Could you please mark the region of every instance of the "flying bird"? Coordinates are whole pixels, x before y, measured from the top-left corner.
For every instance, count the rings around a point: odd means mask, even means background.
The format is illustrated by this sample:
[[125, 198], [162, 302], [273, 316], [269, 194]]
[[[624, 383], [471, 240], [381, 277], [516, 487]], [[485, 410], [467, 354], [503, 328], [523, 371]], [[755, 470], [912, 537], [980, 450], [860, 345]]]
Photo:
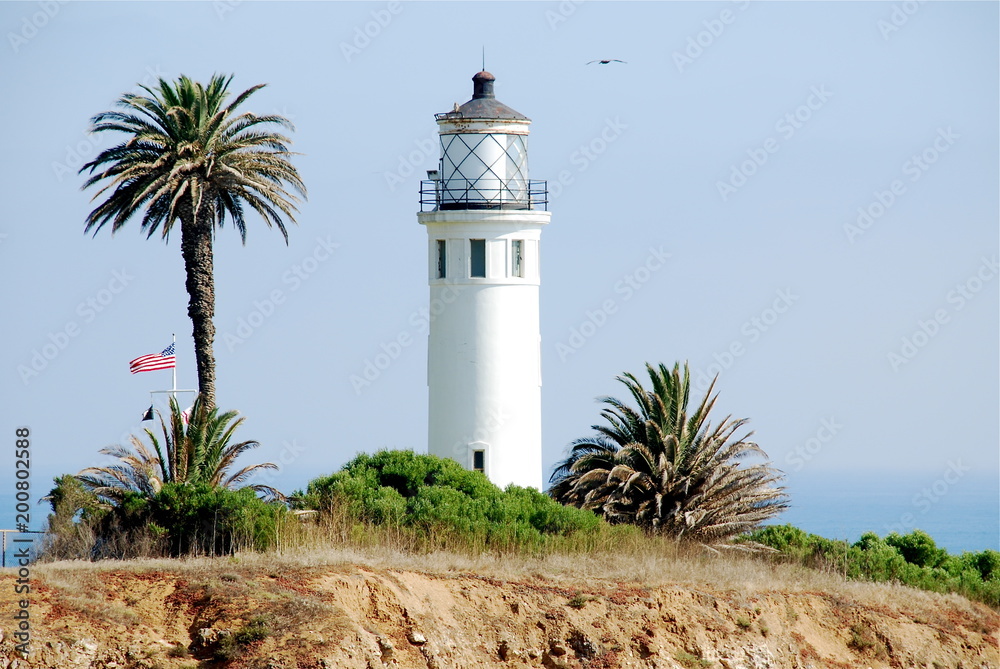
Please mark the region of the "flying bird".
[[604, 59], [600, 60], [593, 60], [588, 62], [587, 64], [598, 63], [604, 65], [608, 64], [612, 62], [617, 62], [627, 64], [626, 62], [618, 59]]

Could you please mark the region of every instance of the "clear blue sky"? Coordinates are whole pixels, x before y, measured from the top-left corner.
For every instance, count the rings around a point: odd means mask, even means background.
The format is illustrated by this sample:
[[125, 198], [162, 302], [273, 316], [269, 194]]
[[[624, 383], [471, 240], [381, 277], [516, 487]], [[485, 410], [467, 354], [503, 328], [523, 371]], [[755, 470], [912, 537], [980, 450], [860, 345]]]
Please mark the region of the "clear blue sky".
[[[998, 472], [998, 5], [988, 2], [894, 3], [297, 3], [29, 3], [0, 3], [0, 78], [5, 159], [0, 166], [0, 275], [3, 281], [2, 435], [23, 424], [34, 430], [34, 490], [47, 492], [52, 476], [105, 462], [96, 451], [140, 429], [150, 390], [169, 387], [170, 372], [129, 375], [128, 360], [163, 348], [177, 332], [180, 386], [194, 387], [195, 373], [179, 240], [146, 240], [133, 223], [117, 234], [84, 235], [84, 219], [91, 206], [74, 169], [112, 140], [87, 136], [88, 119], [140, 82], [183, 74], [205, 80], [214, 72], [234, 73], [236, 90], [267, 82], [246, 108], [289, 116], [309, 197], [285, 247], [279, 233], [253, 220], [245, 248], [232, 228], [220, 231], [216, 247], [218, 402], [248, 416], [242, 436], [262, 441], [253, 458], [284, 464], [273, 484], [288, 493], [361, 452], [384, 447], [426, 449], [426, 235], [416, 220], [418, 178], [437, 161], [433, 115], [469, 98], [484, 45], [499, 99], [532, 119], [531, 177], [550, 180], [553, 218], [542, 239], [543, 414], [545, 477], [570, 443], [598, 420], [597, 396], [620, 393], [615, 374], [641, 371], [645, 362], [688, 360], [699, 374], [719, 371], [720, 412], [750, 418], [755, 437], [793, 484], [811, 477], [875, 472], [940, 479], [956, 461], [967, 468], [953, 485]], [[350, 381], [397, 341], [411, 342], [364, 388]], [[13, 481], [13, 457], [0, 458], [0, 477]], [[47, 344], [52, 359], [24, 374]], [[628, 64], [584, 65], [598, 58], [619, 58]]]

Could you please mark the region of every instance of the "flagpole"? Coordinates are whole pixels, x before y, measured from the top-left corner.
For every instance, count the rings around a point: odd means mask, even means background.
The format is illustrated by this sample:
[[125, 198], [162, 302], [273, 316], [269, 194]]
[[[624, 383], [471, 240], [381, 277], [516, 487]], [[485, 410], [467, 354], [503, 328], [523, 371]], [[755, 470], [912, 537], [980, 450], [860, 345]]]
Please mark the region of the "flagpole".
[[172, 333], [172, 344], [174, 352], [175, 359], [175, 363], [172, 369], [172, 398], [176, 403], [176, 393], [177, 389], [176, 372], [177, 367], [176, 362], [176, 337], [175, 333]]
[[[168, 394], [172, 401], [177, 402], [177, 393], [181, 392], [197, 394], [198, 391], [193, 389], [181, 389], [177, 387], [176, 342], [176, 333], [172, 334], [172, 344], [169, 350], [173, 350], [174, 363], [172, 370], [172, 380], [171, 389], [150, 391], [150, 396], [151, 404], [149, 410], [144, 414], [143, 421], [152, 419], [155, 403], [154, 394]], [[143, 372], [149, 370], [139, 370]], [[146, 357], [155, 357], [153, 356], [143, 356]]]

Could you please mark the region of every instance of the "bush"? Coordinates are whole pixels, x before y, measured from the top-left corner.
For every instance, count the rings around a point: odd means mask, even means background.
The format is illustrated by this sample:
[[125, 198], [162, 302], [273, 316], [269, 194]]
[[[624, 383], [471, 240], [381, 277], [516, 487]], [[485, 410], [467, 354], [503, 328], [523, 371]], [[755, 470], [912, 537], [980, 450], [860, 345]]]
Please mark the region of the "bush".
[[108, 511], [101, 506], [95, 494], [86, 490], [77, 478], [69, 474], [54, 478], [55, 486], [43, 500], [50, 503], [53, 512], [47, 518], [46, 534], [40, 547], [39, 556], [51, 559], [71, 559], [89, 555], [97, 540], [94, 527]]
[[295, 506], [327, 512], [340, 508], [367, 525], [411, 531], [413, 539], [425, 547], [464, 546], [478, 545], [503, 550], [517, 547], [540, 548], [556, 538], [594, 531], [603, 524], [593, 512], [564, 506], [538, 491], [511, 485], [502, 491], [481, 473], [467, 470], [451, 459], [396, 450], [359, 455], [334, 474], [316, 479], [309, 483], [306, 491], [294, 494]]
[[242, 645], [248, 645], [267, 638], [271, 633], [270, 623], [267, 617], [261, 616], [256, 616], [232, 634], [236, 643]]
[[936, 547], [934, 540], [927, 534], [920, 530], [916, 530], [906, 535], [900, 535], [894, 532], [885, 537], [885, 543], [897, 549], [907, 562], [924, 567], [936, 567], [947, 557], [947, 552]]
[[[45, 559], [87, 558], [91, 559], [165, 556], [230, 554], [242, 550], [264, 550], [274, 545], [281, 526], [292, 521], [284, 504], [264, 502], [249, 488], [234, 490], [201, 484], [168, 483], [154, 496], [148, 497], [136, 492], [125, 493], [117, 506], [100, 510], [84, 509], [71, 514], [73, 507], [87, 501], [77, 495], [73, 477], [64, 477], [60, 498], [52, 500], [56, 513], [50, 516], [49, 537], [42, 552]], [[81, 536], [91, 537], [87, 542], [72, 539]]]
[[1000, 553], [990, 550], [953, 556], [937, 546], [931, 537], [919, 529], [906, 535], [890, 534], [883, 539], [873, 532], [864, 533], [858, 541], [849, 546], [844, 541], [834, 541], [810, 534], [790, 525], [764, 527], [746, 535], [746, 539], [777, 549], [783, 558], [809, 567], [845, 573], [849, 579], [882, 582], [896, 582], [922, 589], [939, 592], [954, 592], [997, 608], [1000, 607]]

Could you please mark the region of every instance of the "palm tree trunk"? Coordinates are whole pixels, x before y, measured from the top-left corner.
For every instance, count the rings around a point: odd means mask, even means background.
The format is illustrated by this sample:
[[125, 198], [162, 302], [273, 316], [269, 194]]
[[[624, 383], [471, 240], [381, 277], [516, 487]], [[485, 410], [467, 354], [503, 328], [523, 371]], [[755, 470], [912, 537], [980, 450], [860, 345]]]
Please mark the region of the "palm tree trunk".
[[214, 313], [213, 243], [213, 213], [205, 201], [211, 199], [206, 196], [197, 211], [191, 206], [191, 215], [181, 217], [181, 246], [186, 272], [186, 288], [189, 295], [188, 312], [192, 322], [199, 391], [209, 410], [215, 407], [215, 364], [213, 350], [215, 330], [213, 321]]

